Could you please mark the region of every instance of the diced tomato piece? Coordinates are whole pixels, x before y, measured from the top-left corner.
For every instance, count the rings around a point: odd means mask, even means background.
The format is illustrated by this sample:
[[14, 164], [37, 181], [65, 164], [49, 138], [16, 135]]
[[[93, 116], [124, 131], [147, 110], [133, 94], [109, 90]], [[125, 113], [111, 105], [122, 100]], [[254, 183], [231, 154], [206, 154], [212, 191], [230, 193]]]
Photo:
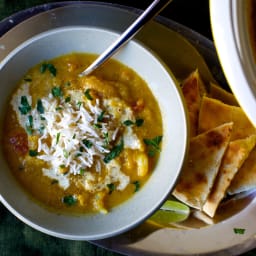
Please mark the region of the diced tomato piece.
[[23, 132], [19, 132], [14, 135], [12, 135], [9, 139], [9, 141], [16, 153], [20, 155], [25, 155], [28, 151], [29, 150], [28, 145], [28, 141], [27, 134]]

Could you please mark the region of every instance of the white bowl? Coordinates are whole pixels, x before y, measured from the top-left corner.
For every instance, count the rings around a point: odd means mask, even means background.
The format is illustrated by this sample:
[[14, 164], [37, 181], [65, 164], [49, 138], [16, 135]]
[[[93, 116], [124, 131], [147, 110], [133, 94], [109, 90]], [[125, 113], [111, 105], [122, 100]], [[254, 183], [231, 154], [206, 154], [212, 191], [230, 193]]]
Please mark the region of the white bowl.
[[[133, 198], [113, 209], [107, 215], [99, 214], [84, 216], [61, 215], [51, 212], [32, 201], [17, 183], [9, 170], [2, 153], [0, 155], [0, 200], [12, 213], [25, 223], [38, 230], [57, 237], [76, 240], [89, 240], [102, 239], [122, 233], [139, 224], [155, 211], [165, 199], [174, 186], [181, 169], [187, 149], [187, 122], [182, 97], [174, 78], [162, 62], [147, 49], [132, 40], [117, 54], [115, 58], [135, 70], [147, 83], [155, 96], [158, 100], [163, 119], [164, 134], [162, 145], [162, 151], [157, 165], [151, 177], [139, 192], [135, 194]], [[25, 74], [28, 69], [43, 60], [51, 59], [57, 56], [73, 52], [84, 52], [100, 54], [118, 37], [117, 33], [92, 27], [64, 27], [45, 32], [34, 37], [23, 43], [7, 56], [0, 64], [0, 77], [1, 83], [0, 90], [1, 128], [3, 124], [3, 116], [7, 98], [11, 93], [18, 80]]]
[[239, 103], [246, 113], [253, 124], [256, 125], [256, 116], [255, 112], [256, 106], [256, 66], [255, 59], [253, 56], [253, 51], [250, 42], [248, 19], [249, 12], [248, 10], [250, 1], [238, 0], [231, 1], [229, 0], [220, 1], [212, 0], [210, 2], [210, 11], [212, 30], [215, 44], [222, 67], [228, 82]]

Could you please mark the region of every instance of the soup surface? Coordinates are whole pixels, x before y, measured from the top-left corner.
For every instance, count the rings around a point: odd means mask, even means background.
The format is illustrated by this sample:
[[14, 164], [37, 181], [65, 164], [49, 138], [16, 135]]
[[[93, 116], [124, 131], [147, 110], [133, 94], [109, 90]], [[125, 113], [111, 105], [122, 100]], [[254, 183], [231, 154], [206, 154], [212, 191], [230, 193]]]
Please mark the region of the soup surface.
[[161, 115], [158, 104], [147, 85], [134, 71], [114, 60], [109, 61], [105, 65], [90, 76], [84, 77], [79, 76], [82, 70], [94, 60], [96, 56], [82, 53], [72, 53], [52, 60], [43, 62], [30, 69], [21, 80], [12, 95], [8, 104], [4, 125], [4, 152], [11, 170], [19, 182], [32, 197], [47, 206], [59, 212], [86, 213], [91, 212], [99, 212], [106, 213], [113, 207], [118, 205], [128, 199], [141, 188], [152, 172], [158, 157], [163, 132]]

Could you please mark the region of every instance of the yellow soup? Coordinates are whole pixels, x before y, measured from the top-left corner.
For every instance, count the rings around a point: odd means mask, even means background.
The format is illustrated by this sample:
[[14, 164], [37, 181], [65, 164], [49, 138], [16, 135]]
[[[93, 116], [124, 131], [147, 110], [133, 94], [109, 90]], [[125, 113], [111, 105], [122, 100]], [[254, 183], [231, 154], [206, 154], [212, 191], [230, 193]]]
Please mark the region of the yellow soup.
[[10, 99], [6, 114], [4, 132], [5, 136], [4, 147], [6, 158], [13, 173], [17, 179], [33, 198], [52, 209], [61, 212], [81, 213], [96, 212], [106, 213], [113, 207], [123, 202], [139, 191], [152, 172], [158, 157], [163, 132], [161, 115], [158, 104], [147, 85], [134, 71], [114, 60], [110, 61], [90, 76], [84, 77], [79, 77], [80, 72], [94, 60], [96, 56], [82, 53], [72, 53], [52, 60], [41, 63], [29, 70], [19, 83]]

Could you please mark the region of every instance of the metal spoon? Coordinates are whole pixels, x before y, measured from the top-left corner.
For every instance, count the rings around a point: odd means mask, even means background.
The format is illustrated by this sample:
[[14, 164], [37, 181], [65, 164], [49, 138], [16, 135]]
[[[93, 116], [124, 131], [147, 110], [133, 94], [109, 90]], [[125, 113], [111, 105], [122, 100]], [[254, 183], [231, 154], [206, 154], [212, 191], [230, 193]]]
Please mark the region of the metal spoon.
[[80, 77], [88, 75], [96, 69], [112, 56], [123, 46], [132, 38], [133, 38], [138, 31], [149, 21], [153, 18], [171, 2], [173, 0], [154, 0], [151, 4], [133, 23], [122, 33], [120, 37], [109, 46], [99, 57], [80, 74], [79, 75]]

